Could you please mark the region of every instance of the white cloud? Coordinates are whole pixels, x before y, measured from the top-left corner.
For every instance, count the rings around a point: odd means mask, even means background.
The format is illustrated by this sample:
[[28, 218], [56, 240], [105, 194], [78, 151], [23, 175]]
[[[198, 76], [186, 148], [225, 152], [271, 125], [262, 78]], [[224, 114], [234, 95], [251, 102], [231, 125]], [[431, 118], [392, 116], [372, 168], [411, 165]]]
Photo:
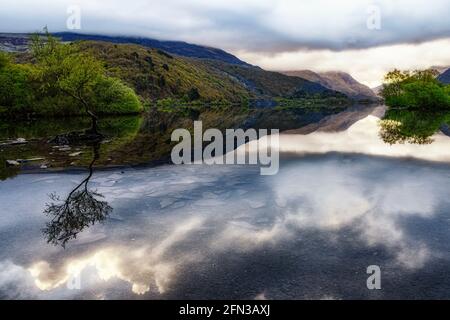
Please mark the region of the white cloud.
[[269, 55], [252, 52], [238, 52], [238, 56], [244, 60], [270, 70], [299, 70], [308, 69], [320, 72], [342, 70], [350, 73], [359, 81], [373, 87], [380, 85], [386, 72], [394, 68], [405, 69], [422, 69], [434, 66], [450, 66], [450, 39], [442, 39], [419, 44], [402, 44], [355, 50], [347, 50], [338, 52], [329, 50], [301, 50], [293, 52], [285, 52], [273, 55]]

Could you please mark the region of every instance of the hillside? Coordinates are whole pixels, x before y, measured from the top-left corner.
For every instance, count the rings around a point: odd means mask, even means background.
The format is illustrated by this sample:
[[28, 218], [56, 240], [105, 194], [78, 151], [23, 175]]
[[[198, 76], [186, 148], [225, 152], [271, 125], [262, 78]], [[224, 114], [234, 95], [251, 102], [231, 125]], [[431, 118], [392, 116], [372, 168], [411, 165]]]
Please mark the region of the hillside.
[[295, 77], [300, 77], [307, 80], [318, 83], [322, 85], [327, 88], [343, 93], [348, 96], [354, 99], [361, 100], [368, 99], [372, 100], [377, 98], [376, 94], [367, 86], [364, 85], [355, 80], [352, 76], [347, 73], [341, 72], [330, 72], [316, 73], [312, 71], [308, 70], [302, 70], [298, 71], [286, 71], [281, 73]]
[[[86, 40], [71, 42], [76, 44], [82, 52], [89, 52], [104, 64], [109, 75], [119, 78], [135, 90], [138, 95], [146, 101], [155, 101], [163, 99], [172, 99], [188, 101], [198, 100], [203, 102], [220, 101], [239, 102], [250, 99], [254, 99], [266, 101], [275, 98], [326, 98], [330, 97], [347, 98], [342, 94], [319, 83], [298, 77], [294, 77], [252, 66], [221, 50], [186, 44], [181, 51], [180, 43], [171, 41], [160, 41], [154, 42], [150, 39], [95, 36], [85, 36], [101, 39], [107, 39], [115, 42]], [[30, 55], [25, 51], [28, 45], [28, 35], [0, 34], [0, 44], [9, 51], [21, 51], [15, 53], [16, 59], [19, 63], [27, 63], [32, 61]], [[150, 48], [142, 45], [126, 43], [116, 43], [131, 39], [151, 45], [163, 47], [168, 50], [156, 48]], [[68, 33], [60, 33], [56, 35], [66, 41], [73, 40], [80, 35]], [[202, 53], [211, 52], [213, 56], [200, 53], [192, 48], [202, 48]]]
[[448, 68], [449, 70], [449, 66], [432, 66], [428, 69], [433, 69], [439, 72], [440, 74], [445, 72]]
[[105, 62], [108, 69], [113, 75], [120, 78], [133, 87], [140, 96], [151, 99], [178, 98], [186, 96], [193, 89], [198, 89], [200, 100], [210, 101], [223, 99], [238, 102], [244, 99], [253, 98], [267, 98], [282, 97], [286, 98], [297, 97], [306, 97], [318, 95], [322, 97], [337, 96], [341, 95], [318, 84], [298, 77], [291, 77], [275, 72], [266, 71], [257, 67], [236, 65], [208, 59], [197, 59], [168, 54], [162, 50], [145, 48], [139, 45], [125, 44], [115, 44], [99, 41], [81, 41], [79, 44], [83, 50], [90, 52], [96, 57]]
[[[136, 93], [146, 100], [157, 100], [170, 98], [190, 100], [189, 93], [193, 90], [198, 91], [200, 101], [208, 101], [225, 100], [235, 102], [239, 102], [246, 99], [299, 98], [310, 97], [343, 97], [343, 95], [316, 83], [297, 77], [292, 77], [276, 72], [266, 71], [258, 67], [248, 66], [242, 66], [221, 62], [216, 60], [191, 58], [168, 54], [164, 51], [131, 44], [117, 44], [101, 41], [78, 41], [81, 51], [88, 52], [103, 62], [110, 75], [119, 78], [132, 87]], [[30, 59], [27, 53], [21, 53], [17, 55], [19, 61], [26, 62]]]
[[271, 97], [298, 98], [317, 96], [324, 97], [328, 97], [333, 96], [342, 97], [343, 95], [333, 90], [331, 90], [318, 83], [298, 77], [292, 77], [281, 73], [264, 70], [258, 67], [249, 67], [233, 65], [217, 62], [212, 62], [207, 62], [212, 70], [217, 70], [236, 80], [255, 96], [266, 98]]
[[441, 82], [445, 84], [450, 84], [450, 69], [448, 69], [446, 70], [439, 75], [437, 79]]
[[129, 44], [115, 44], [99, 41], [83, 41], [78, 43], [83, 51], [91, 52], [95, 57], [104, 62], [109, 72], [129, 84], [142, 98], [155, 100], [169, 98], [183, 98], [192, 90], [198, 90], [200, 100], [209, 101], [224, 99], [231, 101], [241, 101], [241, 99], [248, 98], [249, 94], [245, 88], [231, 78], [213, 70], [199, 60], [172, 55], [160, 50], [146, 48], [142, 46]]
[[380, 85], [372, 88], [371, 89], [376, 95], [381, 97], [381, 90], [383, 89], [383, 85]]
[[16, 34], [4, 33], [0, 33], [0, 51], [9, 52], [23, 52], [27, 50], [28, 49], [29, 37], [27, 34]]

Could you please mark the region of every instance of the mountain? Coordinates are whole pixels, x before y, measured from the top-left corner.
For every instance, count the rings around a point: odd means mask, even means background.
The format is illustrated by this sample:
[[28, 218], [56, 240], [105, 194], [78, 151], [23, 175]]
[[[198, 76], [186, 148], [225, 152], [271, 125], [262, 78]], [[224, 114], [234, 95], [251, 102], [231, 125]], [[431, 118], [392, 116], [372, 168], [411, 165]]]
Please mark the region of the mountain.
[[450, 84], [450, 69], [447, 69], [447, 70], [443, 72], [439, 75], [437, 79], [441, 82], [445, 84]]
[[254, 66], [231, 64], [216, 60], [192, 58], [169, 54], [159, 49], [150, 49], [139, 45], [125, 44], [117, 44], [100, 41], [83, 41], [79, 43], [83, 51], [91, 52], [97, 58], [105, 62], [111, 73], [125, 81], [135, 89], [137, 93], [145, 98], [156, 99], [184, 97], [192, 88], [197, 89], [202, 99], [208, 101], [224, 99], [230, 101], [240, 101], [244, 99], [269, 99], [277, 97], [284, 98], [319, 96], [323, 97], [342, 96], [342, 95], [319, 84], [297, 77], [291, 77], [275, 72], [270, 72]]
[[[342, 94], [326, 88], [319, 84], [297, 77], [291, 77], [275, 72], [266, 71], [258, 67], [225, 63], [217, 60], [192, 58], [169, 54], [165, 51], [133, 44], [119, 44], [102, 41], [79, 41], [78, 45], [81, 51], [90, 53], [99, 60], [103, 62], [109, 75], [119, 78], [135, 90], [137, 94], [147, 101], [154, 101], [168, 98], [190, 100], [189, 95], [193, 92], [199, 96], [194, 99], [206, 102], [221, 101], [240, 102], [244, 100], [271, 100], [275, 98], [297, 98], [318, 97], [322, 98], [335, 97], [343, 98]], [[32, 61], [31, 56], [28, 52], [16, 53], [16, 61], [20, 63], [28, 63]]]
[[319, 83], [299, 77], [292, 77], [278, 72], [268, 71], [262, 69], [258, 67], [252, 67], [233, 65], [217, 62], [205, 61], [211, 68], [217, 70], [227, 75], [237, 81], [253, 94], [260, 97], [301, 98], [306, 97], [319, 96], [324, 98], [333, 96], [338, 97], [346, 97], [341, 93], [337, 92], [326, 87]]
[[11, 52], [23, 52], [27, 50], [28, 49], [29, 35], [25, 34], [16, 34], [4, 33], [0, 33], [0, 51]]
[[[272, 98], [326, 98], [330, 97], [347, 98], [345, 95], [316, 82], [299, 77], [294, 77], [276, 72], [267, 71], [242, 61], [223, 50], [174, 41], [162, 41], [149, 39], [128, 37], [113, 37], [97, 35], [84, 35], [72, 33], [57, 33], [53, 35], [65, 42], [72, 42], [77, 40], [81, 50], [91, 53], [105, 64], [108, 73], [121, 79], [129, 85], [145, 100], [159, 100], [168, 98], [185, 99], [193, 92], [202, 101], [224, 100], [236, 102], [248, 99], [257, 100], [263, 104], [267, 101], [273, 104]], [[32, 61], [30, 55], [26, 50], [29, 44], [29, 34], [0, 34], [0, 50], [16, 52], [16, 61], [24, 63]]]
[[92, 40], [99, 41], [104, 41], [112, 43], [122, 43], [137, 44], [146, 47], [164, 50], [169, 53], [187, 57], [196, 58], [216, 60], [232, 64], [249, 66], [249, 64], [239, 59], [235, 56], [220, 49], [188, 43], [180, 41], [164, 41], [147, 38], [137, 37], [113, 36], [93, 35], [64, 32], [59, 33], [53, 33], [53, 35], [59, 38], [63, 41]]
[[233, 79], [213, 70], [205, 63], [201, 59], [197, 59], [173, 55], [159, 49], [149, 48], [140, 45], [128, 44], [118, 44], [101, 41], [81, 41], [79, 45], [82, 51], [89, 52], [98, 59], [104, 62], [110, 74], [121, 79], [134, 88], [137, 94], [147, 100], [157, 100], [169, 98], [182, 98], [187, 96], [192, 89], [198, 91], [200, 100], [207, 101], [221, 100], [240, 101], [249, 97], [248, 91]]
[[383, 85], [381, 85], [377, 86], [370, 89], [378, 96], [381, 96], [381, 90], [383, 89]]
[[432, 66], [428, 69], [433, 69], [439, 72], [440, 74], [444, 72], [448, 69], [449, 69], [449, 66]]
[[[60, 32], [51, 34], [65, 42], [71, 42], [81, 40], [86, 40], [101, 41], [120, 44], [138, 44], [146, 47], [164, 50], [169, 53], [187, 57], [216, 60], [232, 64], [251, 66], [249, 64], [239, 59], [233, 55], [220, 49], [177, 41], [164, 41], [146, 38], [136, 37], [114, 36], [94, 35], [73, 33], [69, 32]], [[30, 36], [29, 34], [0, 33], [0, 50], [12, 52], [17, 51], [26, 51]]]
[[343, 93], [353, 99], [360, 100], [374, 100], [378, 99], [377, 95], [367, 86], [362, 84], [355, 80], [352, 76], [347, 73], [343, 72], [328, 72], [318, 73], [308, 70], [301, 70], [299, 71], [286, 71], [282, 72], [283, 74], [294, 77], [298, 77], [306, 79], [310, 81], [318, 83], [325, 87], [330, 89], [336, 91]]

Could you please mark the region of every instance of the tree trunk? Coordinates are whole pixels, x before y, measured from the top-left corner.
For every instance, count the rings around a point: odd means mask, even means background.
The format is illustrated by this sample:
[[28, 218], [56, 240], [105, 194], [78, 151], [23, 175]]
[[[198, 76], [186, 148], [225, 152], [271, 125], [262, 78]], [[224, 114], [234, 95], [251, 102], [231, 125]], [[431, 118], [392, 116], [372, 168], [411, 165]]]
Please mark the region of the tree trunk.
[[97, 117], [95, 115], [91, 115], [91, 119], [92, 123], [90, 131], [93, 134], [98, 135], [98, 134]]
[[88, 131], [89, 134], [96, 136], [102, 137], [102, 136], [98, 131], [98, 127], [97, 123], [98, 119], [96, 115], [94, 113], [89, 110], [87, 110], [87, 113], [90, 115], [91, 119], [91, 127]]

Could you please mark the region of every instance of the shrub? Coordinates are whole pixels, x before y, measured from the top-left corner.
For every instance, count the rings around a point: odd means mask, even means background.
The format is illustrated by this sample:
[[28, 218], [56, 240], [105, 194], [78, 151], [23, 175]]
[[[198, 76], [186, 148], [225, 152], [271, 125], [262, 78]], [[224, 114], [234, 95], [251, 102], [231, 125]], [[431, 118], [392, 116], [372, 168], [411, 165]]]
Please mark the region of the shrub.
[[388, 73], [385, 77], [386, 82], [383, 86], [382, 95], [385, 99], [385, 102], [389, 107], [415, 109], [431, 110], [450, 109], [450, 89], [439, 82], [436, 78], [436, 74], [434, 70], [414, 71], [414, 72], [394, 70]]
[[132, 89], [128, 87], [122, 82], [119, 79], [110, 77], [104, 77], [98, 82], [94, 88], [94, 92], [96, 92], [95, 97], [91, 103], [94, 107], [94, 112], [101, 113], [108, 113], [121, 114], [142, 112], [143, 108], [139, 99]]
[[32, 67], [25, 65], [6, 64], [0, 70], [0, 106], [4, 106], [4, 114], [12, 116], [17, 116], [18, 113], [22, 112], [26, 109], [32, 109], [32, 106], [34, 94], [30, 79], [32, 71]]

